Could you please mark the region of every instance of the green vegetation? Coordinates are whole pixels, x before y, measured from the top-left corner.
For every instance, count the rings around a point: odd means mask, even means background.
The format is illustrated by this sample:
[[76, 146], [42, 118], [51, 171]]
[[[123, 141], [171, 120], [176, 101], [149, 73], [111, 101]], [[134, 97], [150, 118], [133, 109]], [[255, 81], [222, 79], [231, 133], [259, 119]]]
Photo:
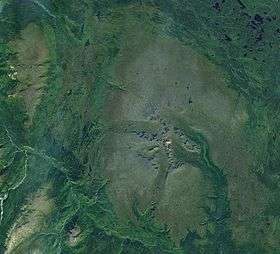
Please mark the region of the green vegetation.
[[280, 160], [279, 76], [277, 70], [279, 64], [280, 8], [274, 0], [256, 1], [243, 0], [225, 1], [220, 0], [172, 1], [75, 0], [25, 1], [0, 1], [0, 253], [183, 253], [203, 254], [234, 253], [278, 253], [280, 248], [279, 180]]

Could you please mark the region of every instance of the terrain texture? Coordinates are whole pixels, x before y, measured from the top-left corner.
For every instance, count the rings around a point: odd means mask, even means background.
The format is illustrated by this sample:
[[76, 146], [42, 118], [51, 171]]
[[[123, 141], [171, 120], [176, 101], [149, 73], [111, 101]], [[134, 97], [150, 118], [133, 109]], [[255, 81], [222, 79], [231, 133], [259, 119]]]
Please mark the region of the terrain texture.
[[215, 254], [280, 254], [280, 73], [280, 3], [274, 0], [26, 0], [0, 0], [0, 254]]

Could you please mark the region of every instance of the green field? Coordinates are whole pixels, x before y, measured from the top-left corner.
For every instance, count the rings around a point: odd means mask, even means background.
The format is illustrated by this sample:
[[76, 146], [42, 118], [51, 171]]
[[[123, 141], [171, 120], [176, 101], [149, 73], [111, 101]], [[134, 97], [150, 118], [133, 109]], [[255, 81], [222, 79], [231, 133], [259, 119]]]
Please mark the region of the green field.
[[54, 254], [155, 254], [280, 254], [280, 138], [279, 134], [280, 78], [278, 71], [280, 56], [280, 4], [274, 0], [96, 0], [0, 0], [0, 254]]

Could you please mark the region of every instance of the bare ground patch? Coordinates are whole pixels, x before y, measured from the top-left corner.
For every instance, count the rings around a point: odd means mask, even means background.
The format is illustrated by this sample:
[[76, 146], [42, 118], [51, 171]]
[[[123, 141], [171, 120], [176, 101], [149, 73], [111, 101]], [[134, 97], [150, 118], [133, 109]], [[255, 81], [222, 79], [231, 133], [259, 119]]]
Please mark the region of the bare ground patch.
[[17, 93], [23, 97], [27, 111], [31, 120], [33, 116], [36, 109], [36, 106], [40, 103], [40, 99], [42, 95], [42, 90], [46, 83], [48, 67], [49, 53], [43, 33], [37, 25], [31, 22], [26, 28], [21, 31], [20, 38], [10, 42], [11, 45], [17, 53], [17, 59], [11, 63], [11, 67], [15, 69], [16, 78], [20, 81], [20, 86], [18, 89]]
[[[240, 226], [241, 220], [249, 221], [264, 209], [266, 190], [257, 180], [251, 172], [252, 158], [247, 150], [246, 138], [243, 133], [243, 128], [249, 117], [247, 112], [245, 99], [228, 87], [224, 78], [218, 69], [201, 56], [197, 55], [194, 51], [174, 39], [151, 36], [150, 43], [146, 43], [143, 48], [140, 40], [148, 35], [133, 33], [138, 40], [136, 58], [128, 47], [122, 49], [116, 71], [116, 79], [126, 87], [126, 92], [114, 92], [109, 98], [106, 111], [110, 121], [126, 123], [131, 121], [148, 122], [157, 122], [160, 126], [157, 132], [144, 131], [144, 135], [137, 129], [132, 147], [141, 147], [143, 151], [154, 142], [163, 142], [167, 137], [160, 134], [163, 129], [168, 133], [173, 124], [169, 122], [169, 126], [165, 126], [165, 112], [170, 111], [183, 117], [188, 125], [202, 132], [209, 143], [211, 156], [216, 164], [223, 169], [228, 178], [230, 204], [232, 212], [232, 221], [234, 236], [239, 240], [235, 233]], [[185, 183], [188, 187], [188, 179], [183, 177], [177, 180], [170, 180], [170, 165], [166, 164], [166, 170], [162, 171], [159, 165], [148, 160], [140, 159], [138, 154], [130, 149], [119, 145], [119, 143], [128, 144], [127, 139], [131, 139], [132, 134], [125, 131], [121, 134], [115, 135], [109, 141], [110, 150], [109, 161], [106, 171], [111, 178], [111, 184], [108, 188], [110, 197], [116, 208], [120, 217], [127, 219], [132, 217], [131, 208], [133, 201], [137, 196], [142, 201], [142, 207], [146, 206], [153, 193], [156, 182], [161, 181], [159, 207], [164, 207], [167, 211], [158, 213], [159, 218], [162, 222], [170, 225], [174, 238], [178, 241], [188, 228], [200, 228], [200, 224], [204, 215], [197, 207], [197, 203], [203, 202], [198, 198], [203, 196], [203, 189], [201, 185], [208, 189], [207, 183], [203, 182], [191, 185], [189, 190], [184, 191], [175, 186]], [[183, 210], [194, 214], [193, 220], [179, 225], [177, 218], [181, 218]], [[167, 159], [169, 155], [161, 145], [157, 145]], [[182, 210], [172, 208], [175, 198]], [[263, 198], [257, 198], [253, 196], [260, 191], [264, 194]], [[159, 140], [149, 139], [149, 135], [160, 136]], [[184, 197], [173, 196], [181, 190]], [[167, 195], [175, 197], [168, 201]], [[179, 167], [178, 165], [173, 168], [174, 173]], [[161, 176], [162, 180], [155, 180]], [[197, 179], [201, 178], [198, 172]]]

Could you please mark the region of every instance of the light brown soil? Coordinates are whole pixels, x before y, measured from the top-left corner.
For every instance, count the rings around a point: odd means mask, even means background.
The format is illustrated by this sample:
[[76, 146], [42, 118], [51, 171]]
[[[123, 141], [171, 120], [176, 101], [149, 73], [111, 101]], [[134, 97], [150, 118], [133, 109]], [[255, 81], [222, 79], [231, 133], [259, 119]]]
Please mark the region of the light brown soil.
[[[129, 45], [122, 49], [118, 63], [115, 68], [116, 81], [125, 86], [126, 92], [113, 92], [109, 98], [106, 111], [111, 122], [120, 122], [125, 123], [133, 121], [140, 125], [144, 122], [148, 125], [158, 124], [166, 111], [171, 111], [185, 118], [187, 124], [201, 131], [206, 137], [209, 143], [211, 155], [216, 165], [224, 169], [228, 179], [230, 203], [232, 212], [233, 231], [239, 230], [241, 219], [248, 221], [264, 209], [266, 198], [266, 191], [250, 171], [253, 159], [247, 150], [246, 138], [243, 133], [243, 128], [248, 118], [245, 99], [229, 88], [221, 73], [209, 61], [174, 39], [158, 37], [154, 35], [147, 41], [147, 34], [134, 32], [134, 38], [131, 43], [137, 50], [134, 56], [134, 51]], [[108, 162], [105, 174], [112, 181], [107, 190], [120, 218], [124, 221], [133, 218], [132, 209], [133, 202], [137, 199], [143, 209], [148, 205], [153, 195], [154, 185], [160, 181], [160, 192], [158, 217], [160, 221], [170, 225], [173, 237], [177, 241], [184, 236], [187, 229], [192, 228], [201, 229], [201, 224], [205, 215], [198, 207], [203, 199], [204, 191], [209, 189], [208, 183], [204, 181], [198, 170], [177, 168], [171, 175], [167, 169], [164, 176], [159, 180], [159, 176], [164, 174], [152, 162], [139, 157], [137, 149], [143, 150], [150, 146], [152, 142], [125, 132], [114, 134], [108, 140]], [[254, 193], [263, 192], [263, 198], [255, 198]], [[145, 41], [142, 46], [141, 40]]]
[[31, 22], [26, 28], [21, 31], [21, 37], [9, 43], [12, 44], [11, 45], [17, 53], [17, 58], [12, 64], [15, 68], [17, 78], [20, 82], [20, 86], [18, 89], [18, 93], [23, 97], [27, 111], [29, 115], [31, 120], [34, 114], [36, 107], [40, 102], [40, 99], [42, 95], [42, 90], [46, 83], [46, 75], [48, 68], [49, 53], [43, 33], [37, 25]]

